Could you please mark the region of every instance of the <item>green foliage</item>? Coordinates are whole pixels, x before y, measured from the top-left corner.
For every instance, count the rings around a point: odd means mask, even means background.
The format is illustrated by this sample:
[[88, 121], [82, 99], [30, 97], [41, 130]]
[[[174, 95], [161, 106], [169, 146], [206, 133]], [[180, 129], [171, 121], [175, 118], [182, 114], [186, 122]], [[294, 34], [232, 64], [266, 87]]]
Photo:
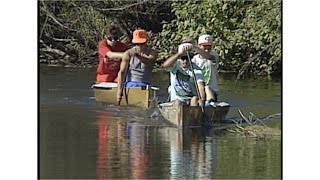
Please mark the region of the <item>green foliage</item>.
[[240, 69], [244, 62], [259, 52], [262, 54], [251, 64], [250, 71], [261, 74], [266, 73], [268, 74], [275, 70], [279, 70], [279, 62], [281, 58], [281, 0], [272, 1], [262, 0], [251, 1], [243, 0], [234, 0], [220, 1], [205, 0], [203, 1], [173, 1], [172, 5], [172, 12], [176, 16], [174, 20], [169, 23], [163, 23], [163, 30], [160, 35], [157, 45], [166, 52], [160, 55], [164, 55], [173, 51], [172, 47], [176, 47], [180, 42], [181, 37], [188, 35], [197, 38], [200, 34], [209, 33], [215, 38], [216, 45], [215, 49], [220, 55], [220, 67], [229, 70], [236, 70]]
[[[246, 71], [256, 74], [268, 74], [281, 71], [281, 0], [257, 0], [253, 1], [243, 0], [196, 0], [182, 1], [178, 0], [162, 1], [155, 0], [141, 1], [125, 1], [109, 0], [107, 1], [39, 1], [39, 22], [40, 28], [39, 35], [41, 43], [40, 48], [47, 47], [55, 48], [66, 53], [68, 56], [73, 57], [74, 64], [81, 64], [90, 56], [96, 52], [96, 46], [98, 41], [102, 39], [102, 31], [106, 24], [115, 23], [121, 27], [123, 34], [122, 40], [129, 42], [131, 38], [131, 34], [134, 29], [141, 28], [146, 29], [150, 34], [150, 39], [149, 44], [159, 51], [158, 65], [162, 63], [170, 54], [177, 51], [177, 47], [183, 36], [191, 36], [196, 40], [199, 35], [206, 33], [211, 34], [215, 39], [215, 50], [220, 54], [220, 69], [238, 71], [251, 57], [258, 57], [251, 61]], [[44, 54], [41, 50], [39, 54]]]
[[[65, 56], [52, 56], [45, 51], [48, 47], [65, 52], [74, 64], [82, 65], [85, 60], [94, 54], [98, 41], [103, 38], [102, 33], [104, 27], [108, 24], [114, 23], [120, 26], [123, 35], [121, 38], [125, 43], [130, 43], [132, 31], [138, 28], [142, 28], [154, 33], [160, 32], [162, 28], [161, 20], [165, 20], [170, 21], [171, 15], [166, 14], [171, 5], [166, 2], [161, 2], [156, 0], [140, 1], [125, 1], [109, 0], [107, 1], [39, 1], [39, 22], [40, 28], [39, 36], [41, 44], [40, 45], [40, 57], [44, 57], [45, 61], [51, 58], [58, 59], [67, 57]], [[152, 40], [156, 37], [152, 34]]]

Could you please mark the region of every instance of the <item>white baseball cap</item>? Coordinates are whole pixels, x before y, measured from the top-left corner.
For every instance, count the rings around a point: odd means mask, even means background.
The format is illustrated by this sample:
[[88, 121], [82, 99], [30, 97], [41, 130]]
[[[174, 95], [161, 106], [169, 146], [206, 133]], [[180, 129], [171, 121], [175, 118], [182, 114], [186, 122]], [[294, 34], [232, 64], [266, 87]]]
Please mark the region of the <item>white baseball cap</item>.
[[203, 34], [205, 35], [201, 35], [198, 39], [198, 45], [212, 45], [213, 40], [212, 36], [208, 34]]

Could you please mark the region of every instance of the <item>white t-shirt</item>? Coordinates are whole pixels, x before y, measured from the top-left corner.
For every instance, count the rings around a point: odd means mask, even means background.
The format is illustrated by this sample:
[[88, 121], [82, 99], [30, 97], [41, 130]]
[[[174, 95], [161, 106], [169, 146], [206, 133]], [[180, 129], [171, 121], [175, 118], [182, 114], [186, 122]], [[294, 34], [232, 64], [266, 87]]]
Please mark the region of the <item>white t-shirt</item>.
[[218, 93], [219, 89], [218, 87], [217, 76], [217, 69], [219, 56], [217, 52], [213, 51], [212, 51], [209, 53], [215, 57], [214, 63], [210, 60], [204, 58], [199, 54], [195, 55], [192, 59], [193, 64], [194, 63], [202, 69], [205, 85], [209, 85], [209, 86], [214, 92]]

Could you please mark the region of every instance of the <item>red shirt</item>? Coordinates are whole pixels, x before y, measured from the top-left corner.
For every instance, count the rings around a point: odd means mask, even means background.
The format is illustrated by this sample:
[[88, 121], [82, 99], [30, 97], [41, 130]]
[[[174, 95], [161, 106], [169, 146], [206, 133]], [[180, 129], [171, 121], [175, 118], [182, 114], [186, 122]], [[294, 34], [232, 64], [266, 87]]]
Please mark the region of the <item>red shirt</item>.
[[[121, 58], [114, 58], [112, 59], [105, 55], [110, 51], [115, 52], [123, 52], [127, 50], [127, 46], [123, 43], [118, 41], [113, 47], [109, 46], [106, 39], [104, 39], [98, 43], [99, 65], [98, 63], [96, 81], [97, 83], [102, 82], [116, 82], [116, 80], [118, 73], [120, 69]], [[106, 64], [104, 60], [104, 59], [106, 59]]]

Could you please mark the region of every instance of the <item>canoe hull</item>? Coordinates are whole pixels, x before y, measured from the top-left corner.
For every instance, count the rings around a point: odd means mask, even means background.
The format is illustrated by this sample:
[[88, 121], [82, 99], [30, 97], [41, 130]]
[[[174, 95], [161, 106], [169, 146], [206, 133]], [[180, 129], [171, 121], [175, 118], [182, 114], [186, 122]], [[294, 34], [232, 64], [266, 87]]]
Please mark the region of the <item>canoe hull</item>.
[[205, 123], [222, 123], [225, 119], [230, 107], [230, 105], [211, 107], [213, 106], [206, 107], [204, 108], [205, 114], [204, 116], [200, 107], [185, 106], [181, 105], [176, 105], [173, 103], [164, 103], [159, 105], [159, 109], [162, 116], [171, 124], [179, 128], [186, 128], [190, 127], [201, 126]]
[[[125, 88], [126, 93], [122, 93], [124, 94], [121, 101], [120, 105], [125, 105], [141, 107], [145, 108], [149, 108], [150, 104], [150, 102], [152, 99], [152, 90], [147, 85], [143, 87]], [[117, 93], [118, 89], [117, 87], [103, 86], [93, 86], [94, 93], [95, 99], [98, 102], [111, 104], [118, 105], [117, 98]]]

